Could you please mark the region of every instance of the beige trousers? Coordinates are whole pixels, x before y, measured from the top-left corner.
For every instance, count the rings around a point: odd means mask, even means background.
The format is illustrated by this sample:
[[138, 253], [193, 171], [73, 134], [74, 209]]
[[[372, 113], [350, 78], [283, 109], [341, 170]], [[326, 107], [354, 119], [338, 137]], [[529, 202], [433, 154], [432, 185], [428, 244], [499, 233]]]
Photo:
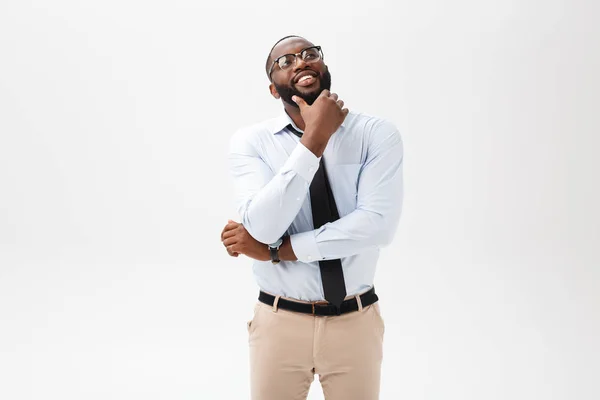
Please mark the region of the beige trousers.
[[319, 375], [319, 379], [326, 400], [379, 400], [380, 377], [384, 329], [384, 325], [378, 302], [357, 311], [337, 316], [317, 316], [289, 311], [258, 302], [255, 306], [253, 319], [248, 322], [251, 395], [252, 400], [305, 400], [315, 374]]

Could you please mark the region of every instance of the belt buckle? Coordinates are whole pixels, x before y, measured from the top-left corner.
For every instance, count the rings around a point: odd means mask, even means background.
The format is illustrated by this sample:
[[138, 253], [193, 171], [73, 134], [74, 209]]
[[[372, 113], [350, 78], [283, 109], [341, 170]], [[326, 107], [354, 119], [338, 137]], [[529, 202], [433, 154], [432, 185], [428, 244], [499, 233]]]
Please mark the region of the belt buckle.
[[326, 305], [330, 303], [327, 301], [316, 301], [311, 303], [312, 307], [312, 315], [315, 316], [315, 305], [318, 304], [322, 304]]

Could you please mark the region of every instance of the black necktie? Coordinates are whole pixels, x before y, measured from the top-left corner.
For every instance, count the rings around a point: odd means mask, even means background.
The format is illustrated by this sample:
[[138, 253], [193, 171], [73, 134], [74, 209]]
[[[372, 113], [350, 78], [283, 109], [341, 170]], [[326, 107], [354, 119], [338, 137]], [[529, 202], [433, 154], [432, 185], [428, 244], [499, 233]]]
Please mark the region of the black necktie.
[[[340, 218], [333, 194], [330, 186], [322, 157], [317, 171], [310, 185], [310, 192], [313, 221], [314, 228], [317, 229], [328, 222], [332, 222]], [[338, 310], [346, 295], [346, 291], [341, 259], [332, 259], [330, 260], [320, 260], [319, 263], [325, 299], [330, 303], [337, 306]], [[303, 134], [299, 132], [290, 124], [286, 127], [299, 137]]]

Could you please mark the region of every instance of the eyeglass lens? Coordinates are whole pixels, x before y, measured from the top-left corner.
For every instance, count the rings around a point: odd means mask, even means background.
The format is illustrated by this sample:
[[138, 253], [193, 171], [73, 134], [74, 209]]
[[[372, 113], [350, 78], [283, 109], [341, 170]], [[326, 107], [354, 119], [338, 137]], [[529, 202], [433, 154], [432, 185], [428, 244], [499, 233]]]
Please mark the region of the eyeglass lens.
[[[302, 60], [307, 63], [312, 63], [318, 61], [321, 57], [319, 50], [316, 48], [310, 48], [302, 51], [301, 56]], [[293, 65], [296, 61], [296, 55], [289, 54], [278, 59], [278, 64], [281, 69], [286, 69]]]

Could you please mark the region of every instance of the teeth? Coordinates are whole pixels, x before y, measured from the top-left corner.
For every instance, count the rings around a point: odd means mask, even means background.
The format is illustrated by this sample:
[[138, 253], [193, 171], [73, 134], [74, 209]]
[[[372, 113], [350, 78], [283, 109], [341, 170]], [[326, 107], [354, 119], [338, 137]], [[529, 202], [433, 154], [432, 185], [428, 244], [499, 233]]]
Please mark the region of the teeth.
[[307, 79], [312, 78], [312, 76], [310, 75], [305, 75], [307, 76], [303, 76], [298, 82], [301, 82]]

